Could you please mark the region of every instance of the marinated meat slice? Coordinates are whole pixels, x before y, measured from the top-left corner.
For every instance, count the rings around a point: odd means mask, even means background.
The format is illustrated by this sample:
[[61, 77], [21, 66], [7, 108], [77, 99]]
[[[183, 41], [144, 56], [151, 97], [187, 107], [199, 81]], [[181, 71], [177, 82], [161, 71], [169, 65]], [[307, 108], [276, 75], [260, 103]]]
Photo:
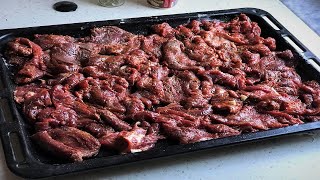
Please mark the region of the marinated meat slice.
[[160, 58], [162, 57], [162, 53], [161, 49], [163, 45], [167, 40], [166, 38], [161, 37], [158, 35], [154, 34], [143, 38], [142, 41], [141, 45], [141, 49], [149, 55], [154, 56], [156, 58]]
[[102, 147], [110, 150], [117, 150], [119, 146], [117, 142], [118, 136], [119, 138], [119, 132], [115, 132], [113, 133], [109, 133], [99, 138], [99, 142], [100, 142]]
[[194, 116], [205, 116], [209, 115], [213, 113], [213, 109], [211, 105], [207, 105], [202, 107], [190, 108], [186, 110], [188, 111], [184, 111], [187, 113]]
[[33, 141], [39, 145], [42, 148], [56, 156], [65, 159], [78, 162], [83, 161], [83, 158], [87, 158], [97, 155], [101, 146], [98, 140], [88, 133], [75, 128], [69, 127], [64, 127], [60, 128], [53, 129], [46, 131], [42, 131], [37, 133], [32, 136]]
[[[130, 66], [135, 68], [140, 69], [142, 65], [147, 64], [149, 63], [148, 56], [144, 51], [140, 50], [134, 50], [132, 51], [127, 55], [125, 59], [126, 59], [126, 64]], [[149, 66], [148, 68], [150, 68]]]
[[116, 73], [115, 71], [115, 75], [118, 75], [122, 77], [127, 80], [127, 81], [131, 87], [135, 85], [141, 78], [141, 74], [137, 69], [127, 66], [122, 66]]
[[80, 65], [80, 63], [77, 58], [78, 53], [79, 49], [79, 45], [78, 45], [74, 43], [64, 43], [62, 44], [58, 44], [52, 47], [50, 52], [51, 56], [51, 61], [54, 61], [59, 64], [59, 63], [64, 64], [75, 64]]
[[141, 123], [136, 123], [131, 131], [124, 131], [113, 133], [108, 134], [99, 138], [99, 140], [102, 146], [106, 148], [116, 150], [122, 153], [132, 153], [144, 151], [148, 150], [154, 147], [155, 143], [160, 139], [163, 137], [158, 134], [158, 132], [157, 128], [152, 127], [148, 128], [153, 130], [147, 130], [140, 127], [136, 124], [140, 124]]
[[50, 89], [51, 92], [50, 92], [52, 99], [52, 101], [55, 106], [62, 105], [69, 107], [72, 107], [74, 102], [76, 99], [76, 97], [72, 95], [70, 91], [65, 87], [61, 85], [57, 85]]
[[115, 76], [108, 75], [109, 78], [104, 80], [92, 79], [86, 79], [81, 83], [83, 84], [87, 84], [85, 88], [81, 90], [81, 88], [78, 92], [78, 96], [81, 96], [83, 99], [83, 101], [88, 102], [95, 105], [103, 106], [112, 111], [125, 113], [125, 108], [120, 102], [126, 95], [128, 86], [128, 82], [125, 79]]
[[62, 44], [58, 44], [52, 47], [50, 53], [50, 59], [46, 64], [50, 70], [51, 73], [54, 74], [60, 73], [77, 72], [80, 68], [80, 62], [78, 57], [79, 49], [79, 45], [78, 45], [74, 43], [66, 43]]
[[131, 38], [135, 36], [133, 34], [126, 31], [115, 26], [103, 26], [105, 27], [97, 28], [93, 28], [91, 31], [91, 35], [90, 42], [108, 44], [123, 43], [128, 41]]
[[[21, 84], [29, 83], [44, 76], [46, 74], [46, 70], [47, 68], [43, 60], [43, 52], [40, 46], [39, 46], [28, 39], [24, 38], [16, 38], [15, 40], [9, 43], [8, 50], [7, 49], [9, 56], [13, 54], [16, 56], [26, 56], [29, 58], [20, 58], [21, 62], [16, 62], [22, 64], [18, 65], [19, 69], [17, 73], [16, 72], [16, 77], [15, 79], [16, 83]], [[21, 61], [24, 60], [23, 62]]]
[[217, 51], [216, 51], [219, 57], [223, 62], [222, 67], [228, 69], [229, 69], [238, 68], [236, 69], [242, 68], [243, 65], [242, 60], [239, 54], [238, 55], [239, 49], [234, 44], [230, 44], [224, 43], [226, 44], [222, 44]]
[[222, 37], [216, 35], [216, 33], [212, 31], [200, 31], [200, 34], [199, 34], [202, 38], [207, 44], [209, 46], [215, 49], [220, 49], [220, 48], [223, 44], [230, 43], [230, 42]]
[[118, 118], [115, 114], [110, 111], [106, 110], [101, 110], [100, 112], [99, 110], [102, 119], [105, 123], [110, 125], [111, 126], [115, 129], [119, 131], [124, 130], [129, 130], [133, 128], [126, 122]]
[[171, 38], [175, 36], [176, 30], [169, 25], [168, 23], [161, 23], [163, 24], [159, 24], [155, 25], [152, 27], [156, 34], [157, 34], [163, 37], [167, 38]]
[[169, 104], [168, 106], [162, 107], [157, 108], [156, 111], [158, 113], [164, 115], [174, 115], [179, 116], [187, 120], [193, 121], [193, 122], [198, 120], [198, 118], [188, 114], [189, 113], [184, 112], [182, 107], [179, 109], [171, 108]]
[[[262, 85], [264, 86], [258, 86], [254, 87], [254, 86], [246, 89], [252, 89], [253, 91], [248, 94], [248, 100], [252, 99], [253, 101], [258, 102], [257, 106], [263, 110], [280, 110], [285, 112], [289, 114], [304, 114], [306, 111], [306, 105], [302, 103], [302, 102], [298, 97], [290, 95], [287, 94], [282, 92], [278, 92], [274, 89], [268, 86]], [[255, 88], [258, 90], [253, 90]], [[260, 88], [262, 89], [257, 89]]]
[[241, 100], [233, 98], [227, 97], [229, 98], [221, 99], [223, 98], [211, 99], [211, 104], [214, 112], [220, 113], [218, 112], [227, 113], [225, 112], [233, 114], [239, 112], [241, 109], [243, 104]]
[[158, 104], [160, 103], [160, 99], [164, 96], [165, 92], [164, 85], [163, 87], [163, 82], [154, 78], [153, 78], [146, 75], [144, 76], [142, 76], [140, 80], [136, 82], [136, 87], [137, 89], [136, 96], [140, 96], [149, 100], [153, 103], [151, 104]]
[[196, 64], [204, 67], [207, 68], [219, 67], [222, 66], [222, 62], [219, 58], [218, 60], [218, 55], [213, 48], [212, 48], [206, 44], [206, 43], [201, 37], [197, 36], [190, 40], [186, 40], [185, 39], [184, 44], [186, 48], [186, 53], [190, 59], [196, 60], [197, 62]]
[[27, 117], [29, 121], [29, 122], [34, 123], [39, 112], [40, 112], [45, 108], [51, 105], [52, 105], [52, 100], [49, 93], [47, 89], [42, 89], [41, 91], [37, 92], [38, 93], [34, 95], [25, 100], [23, 104], [23, 111], [24, 113]]
[[31, 47], [28, 46], [28, 44], [27, 40], [20, 39], [16, 39], [15, 41], [8, 42], [7, 47], [8, 45], [8, 49], [12, 50], [16, 55], [18, 55], [22, 56], [27, 57], [31, 56], [33, 51]]
[[266, 130], [272, 128], [278, 128], [287, 126], [287, 124], [283, 124], [277, 121], [273, 116], [266, 114], [259, 113], [251, 106], [244, 106], [238, 113], [230, 115], [227, 115], [226, 117], [218, 115], [210, 115], [210, 117], [213, 121], [228, 125], [235, 126], [242, 128], [242, 127], [246, 128], [247, 126], [262, 130]]
[[176, 39], [172, 38], [174, 39], [170, 39], [164, 44], [163, 49], [163, 54], [164, 64], [168, 66], [170, 69], [181, 70], [198, 70], [202, 68], [196, 67], [196, 62], [188, 58], [188, 57], [183, 51], [184, 46], [181, 42]]
[[54, 79], [49, 79], [47, 82], [48, 85], [53, 86], [61, 84], [68, 89], [71, 89], [77, 85], [77, 84], [83, 80], [84, 80], [84, 78], [83, 74], [79, 73], [61, 73]]
[[137, 126], [136, 126], [130, 131], [124, 131], [120, 132], [118, 137], [116, 141], [118, 144], [118, 149], [123, 153], [132, 153], [144, 151], [148, 150], [154, 147], [155, 143], [158, 141], [159, 137], [157, 134], [148, 134], [147, 136], [147, 130]]
[[83, 118], [88, 118], [96, 120], [100, 120], [100, 118], [97, 112], [97, 111], [94, 107], [90, 106], [79, 100], [76, 100], [70, 108], [71, 108], [76, 112], [77, 112], [78, 115]]
[[80, 117], [84, 118], [99, 119], [99, 117], [94, 107], [89, 106], [73, 95], [67, 88], [60, 85], [55, 85], [51, 90], [51, 95], [53, 104], [57, 107], [61, 105], [65, 106], [74, 110]]
[[197, 127], [200, 125], [201, 119], [203, 117], [199, 117], [190, 115], [186, 112], [185, 111], [187, 110], [181, 109], [177, 110], [173, 109], [170, 108], [170, 105], [166, 107], [160, 107], [156, 109], [156, 112], [162, 115], [162, 116], [166, 117], [175, 121], [174, 124], [176, 124], [181, 127]]
[[[288, 124], [292, 125], [297, 124], [301, 124], [304, 122], [299, 119], [294, 117], [293, 116], [286, 113], [274, 110], [273, 111], [269, 111], [265, 112], [275, 117], [280, 122], [284, 124]], [[272, 125], [272, 123], [268, 123], [271, 125]], [[274, 128], [278, 128], [276, 127], [271, 127]]]
[[131, 97], [126, 97], [122, 102], [126, 108], [126, 112], [127, 116], [129, 116], [133, 115], [138, 112], [143, 111], [145, 108], [145, 106], [141, 100], [137, 97], [133, 97], [135, 96]]
[[29, 84], [25, 84], [27, 85], [19, 86], [14, 90], [14, 99], [17, 103], [21, 104], [40, 93], [42, 91], [47, 91], [49, 87], [43, 86], [45, 85]]
[[60, 126], [76, 127], [77, 125], [78, 116], [75, 111], [69, 108], [62, 106], [58, 105], [60, 106], [54, 107], [56, 108], [48, 107], [40, 111], [37, 115], [37, 121], [35, 125], [37, 131], [43, 130], [47, 130], [53, 128], [62, 127]]
[[192, 20], [191, 22], [187, 24], [187, 26], [190, 30], [191, 28], [191, 31], [195, 34], [199, 34], [202, 28], [202, 24], [201, 22], [196, 20]]
[[104, 45], [101, 51], [100, 50], [100, 54], [118, 55], [130, 53], [132, 51], [140, 48], [141, 44], [141, 38], [140, 36], [136, 36], [132, 38], [130, 38], [127, 42], [120, 44], [108, 44]]
[[164, 123], [163, 125], [162, 123], [162, 127], [164, 131], [164, 132], [168, 137], [168, 138], [179, 141], [182, 144], [194, 143], [197, 142], [209, 140], [215, 138], [217, 138], [217, 136], [213, 134], [211, 134], [203, 130], [191, 127], [181, 127], [173, 126], [170, 124], [168, 124]]
[[[297, 59], [295, 59], [293, 54], [292, 51], [288, 50], [284, 50], [286, 51], [275, 52], [277, 56], [278, 57], [285, 60], [290, 62], [290, 61], [294, 61]], [[286, 65], [295, 65], [295, 63], [291, 64], [293, 63], [286, 63]]]
[[100, 53], [103, 46], [102, 45], [90, 42], [85, 43], [81, 42], [77, 43], [78, 47], [79, 45], [79, 50], [77, 56], [77, 57], [81, 63], [83, 63], [87, 61], [90, 57], [95, 56]]
[[94, 137], [99, 138], [103, 136], [108, 134], [113, 133], [115, 132], [113, 128], [103, 123], [95, 121], [95, 120], [84, 118], [80, 118], [82, 119], [78, 119], [77, 127], [84, 130], [85, 131], [89, 133], [94, 136]]
[[46, 73], [45, 71], [41, 70], [35, 66], [31, 64], [27, 63], [26, 63], [20, 71], [19, 71], [17, 76], [15, 80], [17, 84], [23, 84], [31, 82], [44, 76]]
[[269, 55], [271, 56], [264, 57], [260, 60], [259, 64], [260, 68], [256, 69], [262, 72], [262, 77], [266, 84], [275, 88], [277, 91], [287, 93], [293, 95], [297, 95], [299, 87], [302, 84], [300, 76], [296, 73], [292, 67], [290, 67], [286, 66], [286, 62], [280, 59], [277, 56], [273, 55]]
[[37, 34], [36, 33], [35, 38], [33, 41], [40, 46], [43, 50], [47, 50], [52, 48], [54, 46], [60, 44], [68, 43], [72, 43], [76, 41], [73, 37], [68, 36], [56, 35], [50, 34], [46, 34], [40, 35], [42, 34]]
[[89, 58], [87, 62], [83, 65], [87, 66], [84, 69], [88, 76], [93, 76], [102, 77], [104, 76], [97, 76], [94, 71], [90, 72], [87, 70], [86, 69], [86, 68], [93, 67], [94, 69], [99, 68], [104, 74], [108, 73], [112, 74], [116, 74], [120, 69], [123, 64], [125, 63], [124, 56], [118, 55], [120, 56], [113, 56], [101, 55], [97, 55]]
[[228, 126], [224, 124], [205, 124], [203, 125], [207, 131], [211, 133], [215, 133], [217, 134], [219, 138], [224, 137], [239, 135], [241, 134], [241, 132]]
[[96, 28], [92, 29], [91, 32], [90, 42], [98, 43], [100, 44], [104, 44], [104, 46], [101, 50], [100, 53], [105, 54], [123, 54], [129, 52], [134, 49], [136, 49], [140, 47], [140, 37], [114, 26], [104, 26], [106, 27]]
[[236, 43], [234, 44], [239, 45], [248, 44], [248, 41], [243, 34], [238, 33], [234, 33], [220, 32], [216, 32], [216, 35], [228, 40], [231, 42]]
[[320, 113], [320, 86], [317, 82], [313, 81], [307, 81], [301, 85], [301, 93], [305, 94], [306, 97], [304, 99], [306, 100], [304, 100], [307, 105], [306, 114], [309, 115], [319, 115]]
[[213, 82], [219, 84], [232, 88], [241, 89], [245, 88], [245, 78], [242, 74], [238, 74], [234, 76], [234, 75], [217, 70], [211, 70], [207, 72], [210, 77], [211, 77]]
[[176, 28], [177, 30], [176, 35], [178, 39], [193, 39], [195, 35], [194, 34], [191, 30], [191, 29], [188, 28], [182, 25], [180, 25]]
[[167, 117], [166, 117], [163, 115], [161, 115], [158, 113], [150, 111], [139, 111], [141, 112], [137, 112], [133, 117], [134, 120], [137, 121], [146, 121], [152, 123], [157, 123], [161, 124], [165, 123], [175, 125], [177, 124], [177, 120]]
[[161, 100], [162, 102], [169, 103], [179, 102], [184, 99], [184, 94], [182, 89], [180, 80], [178, 77], [174, 76], [166, 78], [163, 80], [163, 84], [164, 96]]

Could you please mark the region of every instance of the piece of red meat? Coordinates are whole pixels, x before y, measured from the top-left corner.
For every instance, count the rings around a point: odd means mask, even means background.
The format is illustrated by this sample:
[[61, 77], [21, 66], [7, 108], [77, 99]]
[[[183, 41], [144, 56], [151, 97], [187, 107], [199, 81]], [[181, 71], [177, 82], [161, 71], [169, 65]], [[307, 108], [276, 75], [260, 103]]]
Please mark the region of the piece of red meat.
[[52, 129], [47, 131], [42, 131], [37, 133], [32, 136], [33, 141], [37, 144], [42, 148], [50, 152], [56, 156], [73, 161], [77, 161], [78, 162], [83, 161], [83, 158], [88, 158], [97, 155], [101, 146], [98, 140], [88, 133], [75, 128], [69, 127], [65, 127], [61, 128]]

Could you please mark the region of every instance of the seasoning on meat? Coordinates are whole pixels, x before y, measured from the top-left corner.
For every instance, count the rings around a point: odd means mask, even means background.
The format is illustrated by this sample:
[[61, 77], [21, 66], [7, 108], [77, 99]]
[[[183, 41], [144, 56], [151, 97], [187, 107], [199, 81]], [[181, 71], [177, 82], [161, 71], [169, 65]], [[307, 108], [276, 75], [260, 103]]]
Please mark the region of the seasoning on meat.
[[172, 27], [167, 23], [153, 25], [154, 34], [144, 35], [136, 35], [114, 26], [93, 28], [87, 37], [77, 38], [60, 35], [35, 35], [34, 41], [24, 38], [18, 38], [8, 43], [5, 54], [8, 63], [13, 66], [14, 79], [17, 84], [14, 94], [14, 99], [21, 107], [24, 115], [36, 132], [31, 138], [43, 148], [55, 155], [73, 161], [79, 161], [97, 154], [101, 147], [106, 151], [122, 153], [134, 153], [152, 149], [161, 138], [184, 144], [231, 136], [299, 124], [320, 119], [320, 85], [314, 81], [304, 82], [295, 70], [298, 60], [290, 50], [276, 51], [276, 41], [270, 37], [261, 37], [261, 30], [257, 23], [252, 22], [246, 15], [242, 14], [228, 22], [192, 20], [190, 23]]

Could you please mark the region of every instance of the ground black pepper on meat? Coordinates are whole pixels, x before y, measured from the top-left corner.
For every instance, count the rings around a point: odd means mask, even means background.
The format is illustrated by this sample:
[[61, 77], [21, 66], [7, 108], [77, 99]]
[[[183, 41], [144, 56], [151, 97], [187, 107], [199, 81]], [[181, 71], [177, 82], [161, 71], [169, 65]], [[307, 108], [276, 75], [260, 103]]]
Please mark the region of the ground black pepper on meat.
[[17, 84], [14, 94], [15, 101], [21, 105], [24, 114], [29, 123], [33, 125], [35, 130], [32, 139], [43, 148], [57, 156], [74, 161], [79, 161], [97, 154], [101, 148], [122, 153], [131, 153], [145, 151], [153, 147], [161, 139], [167, 139], [184, 144], [282, 127], [320, 119], [320, 85], [313, 81], [303, 82], [295, 70], [296, 59], [290, 50], [280, 52], [276, 50], [276, 43], [274, 39], [261, 37], [261, 30], [257, 23], [252, 22], [246, 15], [242, 14], [229, 22], [211, 21], [194, 21], [174, 28], [165, 23], [152, 26], [155, 33], [147, 36], [133, 34], [114, 26], [108, 26], [92, 29], [89, 36], [81, 38], [58, 35], [36, 35], [32, 41], [26, 38], [17, 38], [8, 44], [5, 54], [8, 63], [15, 67], [14, 79]]

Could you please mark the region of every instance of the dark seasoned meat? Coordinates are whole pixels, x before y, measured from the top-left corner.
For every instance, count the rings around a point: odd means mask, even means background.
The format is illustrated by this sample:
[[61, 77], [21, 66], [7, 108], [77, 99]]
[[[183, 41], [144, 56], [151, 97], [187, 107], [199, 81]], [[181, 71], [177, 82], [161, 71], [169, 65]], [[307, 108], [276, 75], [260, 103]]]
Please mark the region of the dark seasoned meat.
[[164, 80], [163, 82], [164, 84], [163, 88], [164, 92], [164, 96], [162, 99], [163, 102], [167, 103], [180, 102], [184, 97], [183, 91], [181, 85], [180, 79], [178, 77], [174, 76], [170, 77], [169, 77], [165, 79]]
[[220, 137], [224, 137], [233, 136], [241, 134], [241, 132], [228, 126], [224, 124], [207, 124], [203, 125], [207, 131], [211, 133], [215, 133]]
[[49, 87], [43, 86], [45, 85], [29, 84], [25, 84], [27, 85], [19, 86], [14, 90], [14, 99], [17, 103], [21, 104], [40, 93], [40, 92], [44, 90], [44, 91], [48, 90]]
[[124, 130], [130, 130], [132, 127], [126, 122], [118, 118], [115, 114], [110, 111], [106, 110], [101, 110], [100, 113], [102, 120], [104, 120], [106, 124], [108, 124], [112, 127], [119, 131]]
[[201, 30], [200, 35], [203, 39], [208, 45], [209, 46], [216, 49], [221, 49], [220, 47], [224, 44], [230, 44], [230, 41], [227, 40], [220, 36], [216, 35], [216, 33], [212, 31], [202, 31]]
[[177, 140], [181, 143], [184, 144], [193, 143], [207, 140], [212, 139], [217, 137], [213, 134], [211, 134], [203, 130], [191, 127], [181, 127], [173, 126], [170, 124], [166, 124], [165, 122], [162, 126], [165, 134], [170, 138]]
[[201, 117], [194, 116], [187, 113], [186, 110], [182, 109], [172, 109], [169, 104], [168, 106], [164, 107], [157, 108], [156, 111], [158, 113], [164, 117], [168, 118], [174, 121], [174, 123], [169, 123], [172, 124], [177, 124], [178, 126], [189, 127], [197, 127], [200, 125]]
[[136, 49], [140, 47], [140, 37], [133, 34], [114, 26], [106, 26], [99, 28], [95, 28], [91, 30], [91, 36], [89, 42], [100, 43], [98, 44], [103, 44], [103, 46], [100, 52], [100, 53], [105, 54], [123, 54], [129, 52], [134, 49]]
[[153, 56], [157, 58], [160, 58], [162, 55], [161, 49], [165, 41], [166, 43], [167, 39], [159, 36], [159, 35], [154, 34], [146, 37], [142, 39], [141, 49], [144, 51], [148, 54]]
[[95, 105], [103, 106], [108, 109], [115, 112], [121, 112], [121, 113], [125, 112], [125, 108], [120, 102], [126, 95], [128, 86], [128, 82], [124, 79], [117, 76], [114, 76], [108, 75], [109, 78], [104, 80], [92, 79], [86, 79], [79, 83], [79, 84], [84, 85], [84, 88], [78, 87], [77, 95], [83, 99], [83, 101], [91, 103]]
[[64, 43], [62, 44], [58, 44], [52, 47], [50, 53], [50, 59], [47, 63], [47, 67], [49, 68], [51, 73], [54, 74], [61, 73], [76, 72], [79, 70], [80, 66], [80, 62], [78, 58], [79, 48], [78, 44], [72, 43]]
[[164, 64], [168, 66], [170, 69], [183, 70], [197, 70], [200, 68], [195, 66], [196, 64], [196, 62], [188, 58], [188, 57], [183, 51], [184, 46], [181, 42], [176, 39], [169, 39], [163, 47], [163, 54]]
[[202, 23], [196, 20], [192, 20], [187, 26], [189, 28], [190, 28], [193, 33], [196, 34], [200, 33], [201, 28], [202, 24]]
[[70, 89], [77, 85], [80, 81], [84, 80], [84, 78], [83, 74], [79, 73], [61, 73], [54, 79], [49, 79], [47, 82], [48, 85], [53, 86], [61, 84], [65, 86], [66, 88]]
[[8, 43], [8, 48], [14, 52], [15, 54], [27, 57], [32, 55], [33, 50], [32, 49], [32, 48], [28, 46], [28, 44], [27, 40], [21, 39], [16, 39], [15, 41], [11, 42]]
[[118, 137], [116, 141], [117, 141], [119, 147], [118, 147], [120, 151], [126, 153], [130, 152], [133, 153], [138, 152], [145, 151], [154, 147], [155, 143], [158, 141], [159, 137], [157, 134], [147, 134], [147, 130], [137, 126], [136, 126], [130, 131], [126, 131], [120, 132]]
[[158, 134], [159, 129], [156, 125], [150, 126], [147, 130], [142, 128], [137, 125], [141, 123], [136, 123], [133, 128], [129, 131], [122, 131], [119, 133], [110, 133], [106, 135], [99, 138], [99, 140], [102, 146], [107, 148], [109, 149], [113, 149], [119, 151], [123, 153], [128, 153], [128, 152], [132, 153], [144, 151], [148, 150], [154, 147], [155, 143], [163, 137]]
[[94, 107], [89, 106], [83, 102], [75, 96], [69, 92], [67, 88], [60, 85], [55, 85], [51, 90], [51, 95], [53, 104], [57, 107], [58, 106], [62, 105], [72, 109], [81, 117], [84, 118], [99, 119], [99, 117]]
[[106, 27], [97, 28], [93, 28], [91, 31], [91, 37], [90, 42], [99, 43], [109, 44], [120, 43], [125, 42], [134, 36], [133, 34], [126, 31], [115, 26], [104, 26]]
[[35, 35], [34, 41], [24, 38], [17, 38], [7, 44], [4, 55], [13, 72], [14, 78], [17, 85], [14, 92], [14, 99], [19, 105], [34, 131], [33, 139], [52, 153], [73, 161], [78, 161], [98, 153], [100, 144], [111, 153], [131, 153], [145, 151], [154, 147], [158, 140], [163, 139], [184, 144], [289, 126], [320, 120], [320, 84], [315, 81], [304, 81], [295, 69], [299, 64], [299, 58], [289, 50], [276, 51], [276, 41], [271, 37], [261, 37], [261, 28], [246, 15], [242, 14], [231, 20], [224, 22], [216, 20], [192, 20], [186, 24], [182, 24], [172, 27], [166, 22], [152, 26], [154, 34], [140, 35], [129, 32], [114, 26], [94, 27], [88, 36], [77, 38], [60, 35]]
[[[119, 71], [121, 67], [125, 62], [124, 57], [122, 56], [111, 56], [101, 55], [97, 55], [89, 58], [85, 65], [84, 71], [89, 75], [87, 76], [94, 76], [94, 70], [92, 73], [85, 69], [89, 67], [95, 68], [98, 68], [105, 73], [115, 74]], [[98, 75], [97, 77], [99, 77]]]
[[104, 123], [100, 121], [95, 120], [87, 118], [79, 118], [77, 121], [77, 128], [85, 131], [89, 133], [94, 136], [94, 137], [99, 138], [105, 135], [112, 133], [116, 132], [115, 131], [112, 127], [107, 125]]
[[41, 130], [47, 130], [53, 128], [64, 126], [72, 127], [76, 127], [77, 125], [77, 121], [78, 117], [77, 113], [73, 110], [69, 108], [62, 106], [58, 106], [55, 108], [49, 107], [42, 110], [37, 114], [36, 130], [40, 131]]
[[39, 146], [55, 155], [56, 156], [73, 161], [77, 161], [79, 162], [84, 160], [82, 159], [94, 156], [98, 153], [101, 145], [98, 140], [88, 133], [71, 127], [65, 127], [63, 128], [58, 128], [46, 131], [42, 131], [37, 133], [32, 136], [33, 141], [39, 145]]
[[238, 99], [232, 98], [218, 98], [216, 99], [212, 99], [211, 102], [212, 108], [214, 109], [213, 111], [220, 112], [224, 112], [233, 113], [231, 114], [236, 113], [240, 111], [242, 107], [242, 101]]
[[208, 75], [211, 77], [213, 82], [219, 84], [232, 88], [241, 89], [245, 88], [246, 84], [245, 83], [245, 78], [243, 74], [236, 74], [234, 75], [217, 70], [209, 70], [211, 71], [207, 71]]
[[167, 38], [171, 38], [175, 36], [176, 30], [173, 28], [167, 23], [161, 23], [163, 24], [158, 24], [153, 26], [153, 31], [154, 29], [155, 33], [163, 37]]
[[217, 122], [228, 125], [235, 126], [239, 126], [241, 130], [242, 127], [246, 128], [247, 126], [252, 127], [256, 129], [266, 130], [270, 128], [278, 128], [287, 126], [287, 124], [283, 124], [281, 123], [271, 115], [267, 114], [258, 113], [252, 106], [244, 106], [238, 113], [224, 117], [219, 115], [210, 115], [211, 119]]
[[[19, 84], [29, 83], [44, 76], [46, 74], [46, 70], [47, 68], [43, 60], [43, 52], [40, 46], [39, 46], [33, 42], [28, 39], [24, 38], [16, 38], [13, 42], [9, 42], [8, 49], [8, 53], [9, 57], [12, 55], [17, 56], [21, 56], [28, 57], [27, 59], [25, 58], [20, 58], [20, 60], [16, 63], [22, 63], [18, 66], [19, 70], [16, 74], [15, 82]], [[23, 62], [21, 61], [24, 60]]]
[[189, 58], [197, 61], [197, 63], [195, 64], [202, 66], [206, 68], [211, 68], [223, 66], [222, 65], [223, 62], [218, 58], [218, 55], [214, 49], [207, 45], [207, 43], [199, 36], [197, 36], [190, 40], [189, 39], [184, 41], [184, 44], [186, 48], [186, 52]]
[[[291, 124], [289, 125], [297, 124], [301, 124], [304, 122], [299, 119], [292, 116], [286, 113], [274, 110], [275, 111], [268, 111], [267, 113], [275, 117], [280, 122], [284, 124]], [[268, 124], [273, 126], [272, 123], [270, 123]], [[276, 127], [271, 127], [274, 128]]]
[[122, 102], [126, 108], [126, 114], [130, 116], [130, 115], [134, 115], [136, 113], [140, 111], [143, 111], [145, 108], [145, 106], [141, 100], [137, 97], [133, 97], [135, 96], [131, 97], [126, 97]]
[[79, 48], [77, 56], [78, 60], [82, 63], [87, 61], [90, 57], [95, 56], [100, 52], [103, 46], [102, 45], [90, 42], [85, 43], [81, 42], [80, 42], [76, 44], [80, 47]]
[[46, 89], [42, 89], [42, 90], [38, 92], [34, 95], [26, 99], [25, 100], [23, 104], [23, 111], [26, 116], [31, 123], [34, 123], [37, 116], [39, 112], [40, 112], [45, 108], [51, 105], [52, 105], [52, 100], [50, 96], [49, 91]]
[[40, 35], [42, 34], [36, 34], [35, 37], [34, 42], [40, 46], [43, 50], [51, 49], [53, 46], [66, 43], [72, 43], [76, 41], [73, 37], [67, 36], [58, 35], [48, 34]]

